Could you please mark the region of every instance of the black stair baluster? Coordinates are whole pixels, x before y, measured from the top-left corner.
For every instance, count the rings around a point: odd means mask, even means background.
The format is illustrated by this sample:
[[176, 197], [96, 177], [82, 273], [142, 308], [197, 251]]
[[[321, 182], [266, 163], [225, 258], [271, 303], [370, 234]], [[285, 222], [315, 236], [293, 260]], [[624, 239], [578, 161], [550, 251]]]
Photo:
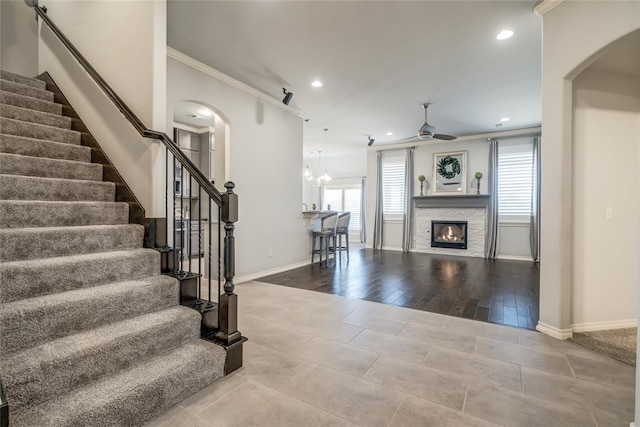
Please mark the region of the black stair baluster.
[[175, 187], [176, 159], [175, 155], [173, 155], [173, 167], [172, 176], [174, 176], [174, 193], [172, 207], [173, 214], [172, 215], [173, 219], [171, 228], [173, 232], [172, 234], [173, 250], [173, 270], [174, 274], [178, 274], [177, 258], [177, 254], [176, 249], [177, 251], [176, 238], [176, 231], [175, 227], [176, 219], [175, 193], [176, 188]]
[[211, 253], [212, 249], [212, 231], [211, 231], [213, 223], [212, 218], [211, 199], [208, 199], [208, 211], [209, 217], [208, 222], [209, 220], [208, 235], [208, 300], [207, 307], [209, 308], [213, 306], [211, 299], [211, 279], [212, 273], [211, 269], [212, 259]]
[[216, 299], [219, 300], [219, 296], [221, 295], [221, 288], [222, 268], [221, 259], [222, 254], [221, 245], [222, 238], [221, 235], [222, 231], [221, 222], [222, 222], [221, 215], [222, 215], [221, 211], [221, 207], [219, 205], [218, 210], [218, 276], [217, 280], [218, 282], [217, 291], [217, 295]]
[[[187, 253], [188, 259], [188, 265], [189, 273], [193, 272], [192, 271], [192, 266], [191, 262], [192, 254], [192, 249], [191, 234], [192, 230], [191, 223], [191, 218], [193, 214], [193, 208], [192, 187], [192, 183], [193, 185], [191, 174], [189, 174], [189, 214], [187, 218], [188, 224], [188, 249]], [[198, 302], [200, 299], [200, 292], [198, 289]]]
[[201, 282], [202, 274], [201, 270], [202, 262], [201, 258], [202, 250], [202, 217], [201, 219], [202, 189], [199, 185], [198, 190], [199, 203], [200, 203], [198, 211], [198, 255], [197, 260], [198, 258], [198, 290], [200, 296], [201, 294]]
[[[165, 217], [164, 215], [165, 221], [165, 242], [163, 248], [166, 251], [169, 247], [168, 243], [169, 235], [168, 207], [169, 201], [169, 177], [168, 173], [169, 167], [169, 151], [165, 146]], [[166, 254], [163, 254], [163, 257], [166, 257]], [[168, 264], [168, 258], [167, 261]]]
[[180, 242], [180, 258], [179, 275], [184, 276], [185, 272], [183, 271], [184, 253], [184, 191], [184, 185], [185, 181], [184, 176], [184, 168], [181, 162], [180, 167], [181, 186], [180, 197], [181, 204], [180, 205], [180, 231], [181, 235]]

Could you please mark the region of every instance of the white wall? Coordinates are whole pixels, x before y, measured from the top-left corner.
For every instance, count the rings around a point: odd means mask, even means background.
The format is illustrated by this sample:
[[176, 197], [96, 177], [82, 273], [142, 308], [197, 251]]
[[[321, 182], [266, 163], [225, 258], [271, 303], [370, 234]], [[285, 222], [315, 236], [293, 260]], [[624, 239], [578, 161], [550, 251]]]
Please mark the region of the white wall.
[[640, 2], [588, 2], [564, 1], [543, 16], [543, 82], [542, 87], [543, 109], [542, 113], [541, 172], [541, 268], [540, 291], [540, 319], [537, 329], [559, 338], [565, 338], [571, 335], [572, 243], [572, 226], [573, 222], [572, 197], [572, 116], [573, 102], [572, 79], [597, 58], [597, 53], [615, 40], [635, 30], [640, 28]]
[[[637, 263], [639, 256], [640, 177], [638, 160], [640, 153], [640, 85], [636, 76], [587, 69], [573, 81], [574, 98], [573, 123], [573, 292], [571, 304], [571, 323], [573, 328], [592, 329], [600, 327], [633, 326], [637, 315], [636, 301], [638, 280]], [[605, 214], [606, 207], [613, 208], [613, 218], [607, 221]]]
[[38, 74], [38, 49], [37, 26], [34, 10], [26, 5], [23, 0], [2, 0], [0, 4], [0, 69], [12, 72], [32, 78]]
[[[48, 15], [143, 122], [147, 126], [153, 129], [165, 130], [166, 110], [166, 1], [130, 1], [124, 2], [102, 1], [47, 1]], [[145, 209], [147, 217], [162, 216], [164, 212], [164, 157], [158, 143], [141, 138], [108, 99], [97, 87], [45, 25], [41, 24], [38, 51], [39, 72], [48, 71], [98, 141]]]
[[[172, 117], [172, 107], [176, 102], [189, 100], [211, 105], [229, 121], [229, 163], [226, 173], [229, 179], [236, 184], [236, 191], [239, 196], [239, 220], [236, 226], [236, 276], [244, 277], [306, 261], [310, 256], [310, 236], [301, 216], [302, 190], [300, 160], [302, 156], [302, 118], [275, 106], [264, 102], [256, 97], [170, 58], [167, 65], [167, 114]], [[274, 254], [269, 256], [270, 249]]]

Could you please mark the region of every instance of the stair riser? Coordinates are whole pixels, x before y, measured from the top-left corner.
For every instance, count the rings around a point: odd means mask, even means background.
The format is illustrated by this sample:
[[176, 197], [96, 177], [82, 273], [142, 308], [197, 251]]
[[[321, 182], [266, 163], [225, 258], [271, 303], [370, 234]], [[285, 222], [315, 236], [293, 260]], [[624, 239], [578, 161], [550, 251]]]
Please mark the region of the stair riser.
[[22, 137], [11, 135], [0, 134], [0, 153], [5, 153], [35, 157], [86, 162], [91, 162], [91, 148], [83, 146], [68, 144]]
[[102, 181], [103, 173], [102, 165], [89, 163], [74, 162], [36, 157], [22, 156], [0, 153], [0, 171], [6, 175], [31, 176], [46, 178], [56, 178], [97, 181]]
[[[153, 359], [146, 365], [114, 376], [112, 381], [99, 383], [94, 387], [81, 390], [63, 401], [53, 400], [25, 411], [11, 414], [14, 424], [22, 426], [54, 427], [63, 426], [141, 426], [213, 382], [222, 377], [222, 366], [224, 356], [215, 345], [200, 341], [196, 341], [175, 350], [166, 356]], [[76, 402], [87, 401], [87, 407], [80, 407]], [[98, 395], [101, 399], [91, 399]]]
[[57, 179], [21, 176], [0, 175], [0, 200], [7, 200], [74, 201], [92, 201], [113, 202], [115, 199], [115, 184], [109, 182], [87, 181], [78, 181], [66, 179]]
[[37, 228], [24, 230], [16, 229], [8, 229], [0, 230], [0, 260], [5, 262], [66, 256], [71, 255], [95, 253], [108, 251], [133, 249], [142, 247], [144, 233], [144, 229], [140, 224], [115, 227], [77, 227], [66, 229]]
[[0, 80], [0, 90], [4, 91], [18, 94], [29, 97], [43, 100], [51, 102], [55, 101], [54, 100], [54, 93], [44, 90], [35, 88], [31, 86], [24, 85], [14, 82], [6, 80]]
[[1, 70], [0, 73], [0, 79], [10, 81], [24, 85], [31, 86], [37, 89], [46, 90], [46, 83], [43, 81], [34, 78], [30, 78], [18, 75], [7, 71]]
[[43, 202], [39, 203], [28, 201], [0, 201], [0, 228], [56, 227], [67, 227], [89, 225], [115, 225], [128, 223], [128, 203], [92, 203], [70, 202]]
[[[28, 355], [20, 361], [11, 358], [4, 364], [3, 380], [7, 390], [15, 390], [15, 393], [8, 395], [13, 409], [27, 405], [31, 406], [63, 394], [119, 371], [126, 369], [149, 357], [183, 345], [190, 341], [198, 338], [200, 321], [198, 313], [193, 311], [171, 323], [160, 323], [158, 318], [155, 328], [134, 332], [78, 353], [69, 354], [65, 357], [46, 360], [44, 364], [41, 360], [31, 364]], [[61, 365], [67, 368], [60, 369]]]
[[4, 278], [0, 286], [0, 303], [6, 303], [28, 298], [52, 294], [126, 280], [133, 280], [156, 275], [160, 272], [160, 254], [153, 250], [137, 250], [130, 253], [121, 253], [117, 256], [112, 256], [108, 253], [99, 258], [71, 260], [66, 257], [58, 257], [38, 262], [20, 262], [4, 263], [0, 265], [0, 277]]
[[56, 127], [67, 130], [71, 129], [71, 125], [72, 123], [71, 118], [59, 115], [46, 113], [18, 107], [5, 105], [0, 104], [0, 117], [43, 125]]
[[8, 92], [4, 92], [0, 91], [0, 103], [3, 104], [12, 105], [24, 108], [45, 112], [55, 114], [62, 114], [62, 105], [50, 102], [28, 97]]
[[54, 127], [41, 125], [4, 118], [0, 118], [0, 129], [2, 134], [21, 136], [31, 138], [40, 139], [77, 145], [81, 145], [81, 134], [75, 131], [62, 129]]
[[44, 305], [21, 305], [20, 310], [5, 304], [0, 314], [0, 329], [4, 332], [0, 336], [0, 355], [8, 355], [14, 352], [29, 348], [44, 342], [92, 329], [103, 325], [178, 305], [178, 283], [174, 280], [163, 280], [168, 276], [157, 276], [153, 282], [131, 282], [131, 287], [114, 292], [108, 292], [107, 285], [93, 288], [89, 295], [81, 290], [65, 293], [63, 301], [53, 298]]

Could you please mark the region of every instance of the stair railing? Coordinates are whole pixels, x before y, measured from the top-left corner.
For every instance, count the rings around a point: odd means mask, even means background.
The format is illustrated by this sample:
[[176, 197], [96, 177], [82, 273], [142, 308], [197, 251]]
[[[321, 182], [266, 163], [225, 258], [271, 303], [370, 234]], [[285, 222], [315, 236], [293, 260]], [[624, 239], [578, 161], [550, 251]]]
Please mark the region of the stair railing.
[[[203, 316], [201, 331], [202, 337], [216, 342], [224, 346], [228, 353], [224, 373], [228, 373], [242, 366], [242, 343], [246, 340], [237, 329], [238, 320], [238, 299], [234, 293], [235, 259], [235, 223], [238, 219], [238, 196], [234, 192], [234, 182], [224, 183], [226, 191], [221, 194], [166, 133], [147, 128], [143, 123], [48, 16], [46, 7], [40, 7], [35, 0], [33, 6], [37, 16], [43, 21], [142, 137], [154, 139], [162, 142], [166, 150], [165, 175], [165, 231], [164, 245], [157, 248], [162, 254], [163, 272], [178, 278], [181, 288], [181, 303], [199, 310]], [[200, 207], [197, 211], [198, 237], [197, 270], [192, 265], [192, 251], [191, 233], [194, 227], [191, 216], [193, 211], [189, 210], [189, 219], [185, 218], [185, 195], [189, 208], [193, 207], [195, 183]], [[182, 184], [189, 182], [188, 186], [182, 185], [178, 196], [174, 183], [168, 184], [179, 171]], [[208, 225], [208, 245], [204, 249], [202, 221]], [[213, 244], [213, 228], [217, 229], [217, 249]], [[212, 265], [214, 251], [217, 255], [217, 266]], [[176, 214], [177, 198], [181, 201], [178, 215]], [[217, 282], [217, 291], [211, 288], [215, 278]], [[206, 281], [202, 272], [204, 256]], [[224, 272], [224, 286], [221, 290], [222, 271]], [[173, 236], [173, 248], [169, 244], [169, 236]], [[173, 211], [170, 222], [169, 209], [170, 205]], [[224, 239], [222, 235], [222, 223], [224, 223]], [[225, 264], [222, 270], [221, 256]], [[188, 233], [185, 240], [185, 226]], [[212, 276], [217, 269], [217, 277]], [[188, 258], [185, 262], [185, 250]], [[212, 202], [217, 206], [212, 209]]]

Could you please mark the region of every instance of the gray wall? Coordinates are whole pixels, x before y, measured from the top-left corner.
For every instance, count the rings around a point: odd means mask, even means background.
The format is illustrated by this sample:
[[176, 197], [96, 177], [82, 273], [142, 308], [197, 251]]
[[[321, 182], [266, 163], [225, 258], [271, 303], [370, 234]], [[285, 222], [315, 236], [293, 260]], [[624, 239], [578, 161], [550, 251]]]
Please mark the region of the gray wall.
[[38, 52], [37, 23], [35, 19], [35, 12], [25, 4], [23, 0], [1, 0], [0, 5], [0, 69], [31, 77], [38, 75]]

